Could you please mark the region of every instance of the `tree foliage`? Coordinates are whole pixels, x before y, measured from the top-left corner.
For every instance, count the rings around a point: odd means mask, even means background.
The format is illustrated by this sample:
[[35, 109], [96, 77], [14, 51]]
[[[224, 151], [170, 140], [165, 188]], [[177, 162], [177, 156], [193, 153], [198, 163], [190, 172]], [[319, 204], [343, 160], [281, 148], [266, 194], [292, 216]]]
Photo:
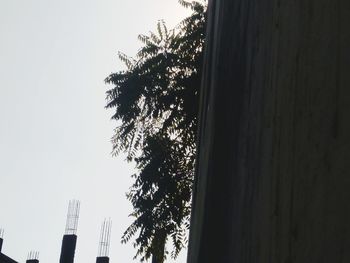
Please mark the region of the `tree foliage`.
[[127, 195], [133, 206], [134, 210], [132, 214], [136, 220], [126, 229], [121, 242], [126, 242], [136, 235], [134, 244], [137, 249], [137, 253], [135, 257], [140, 256], [142, 261], [148, 258], [152, 255], [157, 257], [161, 263], [167, 253], [163, 246], [170, 237], [173, 245], [171, 255], [174, 259], [186, 243], [186, 234], [189, 224], [191, 193], [194, 172], [197, 123], [198, 97], [201, 75], [202, 53], [205, 29], [205, 4], [198, 2], [189, 2], [181, 0], [182, 5], [193, 10], [192, 15], [184, 20], [174, 29], [168, 30], [163, 20], [158, 22], [156, 33], [151, 32], [147, 35], [140, 35], [139, 40], [144, 44], [134, 59], [119, 52], [119, 57], [125, 64], [128, 69], [109, 75], [105, 81], [114, 87], [107, 91], [107, 107], [115, 110], [112, 119], [117, 120], [119, 125], [115, 130], [112, 140], [114, 154], [126, 152], [128, 161], [135, 161], [138, 172], [133, 175], [135, 181]]

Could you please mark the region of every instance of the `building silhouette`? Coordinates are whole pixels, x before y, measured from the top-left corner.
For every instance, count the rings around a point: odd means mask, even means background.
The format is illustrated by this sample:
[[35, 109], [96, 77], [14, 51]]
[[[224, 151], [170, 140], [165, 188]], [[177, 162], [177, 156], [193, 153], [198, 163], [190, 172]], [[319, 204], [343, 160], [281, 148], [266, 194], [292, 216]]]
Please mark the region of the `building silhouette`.
[[73, 200], [69, 202], [65, 232], [62, 242], [60, 259], [59, 263], [74, 263], [75, 248], [76, 250], [77, 235], [76, 235], [78, 223], [80, 208], [80, 202], [76, 200]]
[[30, 251], [32, 252], [29, 252], [26, 262], [27, 263], [39, 263], [39, 252], [35, 251]]
[[98, 255], [96, 259], [96, 263], [109, 263], [109, 257], [110, 237], [112, 224], [111, 220], [106, 220], [102, 223], [101, 227], [100, 240], [99, 244]]
[[2, 253], [3, 238], [4, 230], [2, 229], [0, 229], [0, 263], [16, 263], [18, 262], [14, 260], [6, 255]]
[[[74, 263], [74, 259], [76, 247], [77, 239], [77, 231], [80, 208], [80, 202], [76, 200], [69, 201], [65, 230], [62, 241], [59, 263]], [[103, 222], [101, 226], [100, 241], [99, 239], [98, 253], [96, 259], [96, 263], [109, 263], [109, 252], [112, 221], [109, 219]], [[0, 228], [0, 263], [17, 263], [19, 262], [6, 255], [2, 253], [3, 238], [4, 230]], [[35, 251], [28, 252], [26, 263], [39, 263], [39, 252]]]

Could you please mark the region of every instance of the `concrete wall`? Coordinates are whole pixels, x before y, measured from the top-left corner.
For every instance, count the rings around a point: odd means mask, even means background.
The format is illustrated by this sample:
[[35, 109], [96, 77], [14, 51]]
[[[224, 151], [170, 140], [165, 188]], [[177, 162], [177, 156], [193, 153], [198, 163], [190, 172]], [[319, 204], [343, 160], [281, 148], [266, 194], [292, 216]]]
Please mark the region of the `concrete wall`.
[[2, 252], [3, 238], [0, 238], [0, 263], [17, 263], [17, 262], [4, 254]]
[[97, 257], [96, 259], [96, 263], [109, 263], [109, 257]]
[[73, 263], [74, 261], [75, 252], [77, 239], [77, 236], [72, 234], [73, 235], [64, 235], [63, 237], [61, 249], [60, 260], [59, 262], [62, 263]]
[[0, 254], [0, 263], [16, 263], [18, 262], [5, 255], [1, 253]]
[[197, 173], [188, 259], [189, 263], [237, 262], [286, 263], [325, 263], [350, 262], [350, 50], [350, 0], [221, 0], [209, 2], [209, 20], [201, 108], [201, 124]]

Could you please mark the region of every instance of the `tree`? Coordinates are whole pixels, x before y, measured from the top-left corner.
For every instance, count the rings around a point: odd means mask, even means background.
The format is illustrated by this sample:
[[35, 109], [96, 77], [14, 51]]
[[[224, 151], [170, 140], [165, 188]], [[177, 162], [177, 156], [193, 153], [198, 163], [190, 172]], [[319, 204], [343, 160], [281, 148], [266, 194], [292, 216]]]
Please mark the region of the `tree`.
[[120, 125], [115, 129], [115, 133], [112, 139], [114, 155], [126, 151], [128, 161], [135, 161], [138, 172], [133, 175], [135, 181], [127, 195], [134, 208], [132, 215], [136, 220], [127, 228], [122, 238], [122, 242], [128, 242], [132, 236], [137, 235], [134, 244], [137, 249], [136, 257], [140, 256], [142, 261], [153, 255], [157, 262], [163, 262], [167, 254], [165, 246], [166, 241], [170, 237], [173, 244], [171, 255], [174, 259], [186, 243], [186, 234], [189, 224], [191, 193], [194, 171], [197, 124], [198, 98], [201, 76], [202, 53], [205, 29], [205, 4], [198, 2], [189, 2], [181, 0], [182, 5], [193, 10], [192, 15], [184, 20], [174, 29], [168, 30], [164, 22], [160, 20], [157, 25], [157, 33], [152, 32], [148, 35], [140, 35], [139, 39], [144, 45], [133, 59], [119, 52], [119, 57], [126, 65], [127, 69], [110, 75], [106, 80], [107, 83], [113, 84], [113, 88], [107, 91], [107, 108], [116, 109], [112, 119], [117, 120]]

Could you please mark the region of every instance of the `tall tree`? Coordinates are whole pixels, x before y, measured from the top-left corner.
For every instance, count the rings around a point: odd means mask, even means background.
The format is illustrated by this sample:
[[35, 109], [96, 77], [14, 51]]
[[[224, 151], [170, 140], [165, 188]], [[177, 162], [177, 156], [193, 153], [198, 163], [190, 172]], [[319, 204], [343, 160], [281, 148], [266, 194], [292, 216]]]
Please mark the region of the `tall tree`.
[[163, 21], [159, 21], [157, 25], [157, 34], [152, 32], [148, 35], [140, 35], [139, 40], [144, 44], [134, 59], [119, 52], [119, 57], [127, 66], [126, 70], [113, 73], [105, 81], [115, 86], [107, 92], [107, 108], [114, 108], [116, 113], [111, 117], [119, 122], [112, 139], [114, 155], [126, 151], [128, 161], [135, 161], [138, 172], [133, 175], [135, 181], [127, 195], [134, 208], [132, 215], [136, 220], [127, 228], [122, 238], [122, 242], [128, 242], [132, 236], [137, 236], [134, 243], [137, 248], [136, 257], [140, 256], [142, 261], [147, 259], [152, 255], [157, 262], [163, 262], [167, 254], [165, 243], [170, 236], [173, 246], [171, 256], [175, 258], [186, 243], [186, 234], [189, 224], [191, 192], [194, 172], [197, 124], [198, 98], [201, 76], [202, 52], [204, 40], [205, 24], [205, 2], [189, 2], [181, 0], [182, 5], [193, 10], [192, 15], [184, 20], [174, 29], [168, 30]]

